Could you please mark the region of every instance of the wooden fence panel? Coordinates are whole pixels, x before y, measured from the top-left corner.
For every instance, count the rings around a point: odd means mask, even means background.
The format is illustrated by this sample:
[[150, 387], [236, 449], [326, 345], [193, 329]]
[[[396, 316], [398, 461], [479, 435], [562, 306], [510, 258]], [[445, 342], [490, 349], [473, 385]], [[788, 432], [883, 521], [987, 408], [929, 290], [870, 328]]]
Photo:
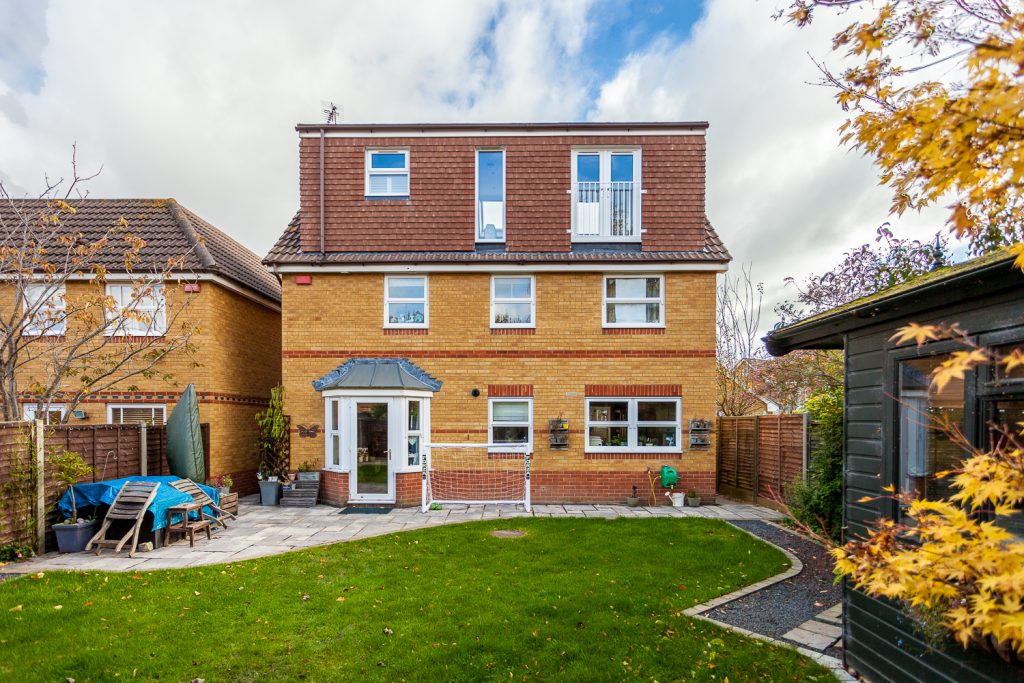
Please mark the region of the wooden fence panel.
[[785, 498], [794, 480], [804, 478], [809, 435], [807, 416], [800, 414], [729, 417], [719, 417], [717, 463], [719, 492], [736, 499], [771, 505], [772, 499], [778, 496]]

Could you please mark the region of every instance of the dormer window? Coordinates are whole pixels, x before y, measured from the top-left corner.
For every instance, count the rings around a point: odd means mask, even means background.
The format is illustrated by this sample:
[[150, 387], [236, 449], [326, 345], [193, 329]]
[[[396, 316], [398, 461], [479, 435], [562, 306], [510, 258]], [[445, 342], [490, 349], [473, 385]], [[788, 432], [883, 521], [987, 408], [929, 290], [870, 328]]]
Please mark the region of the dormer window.
[[477, 151], [476, 176], [476, 198], [477, 242], [505, 242], [505, 152], [500, 149], [482, 149]]
[[579, 149], [572, 152], [572, 240], [579, 242], [617, 242], [640, 241], [641, 235], [640, 210], [641, 206], [640, 163], [640, 150], [598, 149]]
[[366, 150], [366, 166], [365, 195], [369, 197], [388, 198], [407, 198], [410, 193], [410, 177], [409, 150]]

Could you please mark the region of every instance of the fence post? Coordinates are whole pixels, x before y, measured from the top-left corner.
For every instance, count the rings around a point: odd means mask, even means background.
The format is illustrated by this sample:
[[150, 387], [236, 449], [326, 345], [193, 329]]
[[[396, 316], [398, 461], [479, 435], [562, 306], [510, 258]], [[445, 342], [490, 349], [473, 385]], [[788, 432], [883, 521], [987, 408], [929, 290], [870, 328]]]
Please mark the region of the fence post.
[[811, 438], [810, 431], [810, 414], [805, 412], [803, 415], [803, 435], [802, 444], [803, 448], [802, 457], [802, 476], [804, 481], [807, 481], [808, 472], [809, 443]]
[[36, 474], [36, 524], [37, 549], [40, 554], [45, 550], [46, 511], [45, 506], [45, 471], [44, 424], [41, 419], [35, 419], [34, 424], [34, 432], [33, 445]]
[[141, 423], [139, 430], [139, 435], [140, 471], [140, 475], [144, 477], [148, 475], [148, 463], [147, 440], [147, 427], [145, 423]]
[[760, 416], [754, 416], [753, 454], [752, 493], [751, 501], [756, 504], [759, 493], [759, 457], [760, 447], [759, 428]]

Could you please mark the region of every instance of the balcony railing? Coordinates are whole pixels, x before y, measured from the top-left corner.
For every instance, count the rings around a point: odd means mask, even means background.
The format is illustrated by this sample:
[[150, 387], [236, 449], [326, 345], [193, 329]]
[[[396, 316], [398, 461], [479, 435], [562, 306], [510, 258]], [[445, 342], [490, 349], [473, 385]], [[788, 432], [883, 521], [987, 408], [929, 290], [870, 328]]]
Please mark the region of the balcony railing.
[[573, 239], [579, 241], [631, 241], [640, 239], [640, 202], [641, 190], [637, 182], [579, 182], [572, 185], [572, 229]]

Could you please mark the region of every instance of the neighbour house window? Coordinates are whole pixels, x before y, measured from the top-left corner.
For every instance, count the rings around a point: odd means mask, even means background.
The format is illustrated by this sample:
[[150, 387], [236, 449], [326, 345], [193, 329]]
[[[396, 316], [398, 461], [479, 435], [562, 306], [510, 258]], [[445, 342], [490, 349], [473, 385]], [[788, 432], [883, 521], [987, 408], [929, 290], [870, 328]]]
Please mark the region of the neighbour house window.
[[516, 399], [495, 398], [489, 400], [489, 427], [490, 443], [495, 444], [528, 444], [532, 452], [532, 399], [514, 398]]
[[586, 452], [681, 452], [681, 400], [677, 398], [588, 398], [586, 402], [587, 418], [587, 437]]
[[369, 197], [408, 197], [410, 193], [410, 181], [409, 150], [367, 150], [366, 155], [365, 170], [365, 195]]
[[534, 276], [493, 276], [491, 290], [491, 327], [498, 328], [530, 328], [535, 327], [535, 312], [536, 304], [535, 281]]
[[[41, 418], [45, 424], [58, 424], [63, 418], [66, 413], [66, 406], [62, 404], [50, 404], [49, 409], [45, 411]], [[38, 415], [36, 404], [24, 404], [23, 409], [24, 419], [30, 421], [36, 419]]]
[[421, 461], [423, 420], [422, 411], [422, 402], [419, 400], [411, 399], [407, 401], [407, 423], [406, 427], [407, 437], [407, 466], [419, 466]]
[[477, 242], [503, 242], [505, 238], [505, 155], [504, 150], [477, 150], [476, 190]]
[[112, 299], [113, 309], [107, 313], [111, 323], [107, 330], [107, 335], [122, 336], [162, 336], [166, 331], [166, 305], [163, 286], [158, 284], [146, 287], [127, 284], [107, 284], [105, 293]]
[[575, 150], [572, 156], [572, 234], [575, 241], [613, 242], [620, 241], [639, 241], [641, 234], [640, 212], [642, 192], [640, 188], [640, 150]]
[[664, 325], [664, 284], [663, 277], [658, 275], [646, 276], [604, 276], [604, 316], [603, 323], [605, 327], [660, 327]]
[[899, 491], [915, 498], [933, 500], [945, 498], [955, 493], [950, 478], [938, 479], [934, 475], [939, 472], [955, 469], [965, 453], [948, 435], [941, 425], [947, 424], [959, 430], [964, 429], [965, 403], [965, 382], [963, 378], [950, 380], [940, 392], [932, 388], [932, 373], [942, 362], [948, 359], [948, 354], [900, 361], [899, 366], [898, 407]]
[[426, 277], [393, 277], [387, 276], [385, 280], [385, 327], [398, 328], [428, 328], [428, 285]]
[[66, 328], [66, 310], [65, 287], [61, 285], [45, 284], [27, 284], [24, 290], [25, 306], [31, 313], [22, 333], [28, 335], [40, 335], [55, 336], [64, 335]]
[[140, 424], [163, 425], [165, 421], [166, 406], [162, 405], [150, 404], [127, 404], [123, 405], [108, 405], [108, 424]]

